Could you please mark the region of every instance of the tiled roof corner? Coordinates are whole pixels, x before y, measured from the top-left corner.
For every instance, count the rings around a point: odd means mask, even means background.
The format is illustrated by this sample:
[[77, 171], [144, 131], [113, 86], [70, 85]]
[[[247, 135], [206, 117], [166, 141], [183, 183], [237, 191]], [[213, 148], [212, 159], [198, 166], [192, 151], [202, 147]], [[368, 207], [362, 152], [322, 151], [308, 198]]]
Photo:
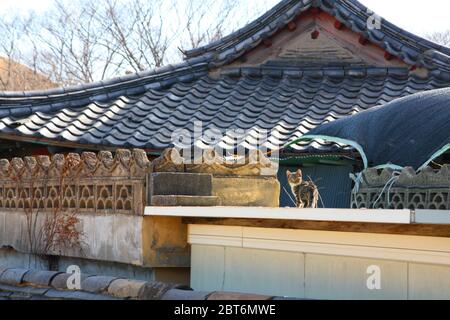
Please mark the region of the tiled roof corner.
[[203, 57], [210, 53], [209, 65], [213, 67], [222, 66], [238, 58], [245, 53], [259, 45], [263, 40], [273, 35], [284, 27], [297, 16], [313, 7], [317, 7], [333, 16], [345, 26], [355, 32], [361, 34], [373, 43], [412, 66], [422, 66], [434, 71], [437, 77], [447, 78], [450, 74], [450, 48], [439, 45], [408, 32], [383, 19], [381, 29], [369, 28], [367, 22], [373, 13], [371, 10], [356, 0], [284, 0], [259, 18], [233, 33], [219, 40], [199, 48], [191, 50], [185, 52], [186, 59]]

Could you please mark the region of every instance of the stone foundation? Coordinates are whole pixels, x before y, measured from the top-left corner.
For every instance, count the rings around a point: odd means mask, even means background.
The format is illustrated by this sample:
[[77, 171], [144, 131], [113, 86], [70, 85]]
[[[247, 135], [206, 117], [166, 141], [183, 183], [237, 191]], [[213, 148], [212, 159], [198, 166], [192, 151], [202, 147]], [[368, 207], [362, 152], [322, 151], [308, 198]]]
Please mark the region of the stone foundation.
[[149, 179], [149, 201], [152, 206], [241, 206], [268, 207], [279, 207], [280, 184], [276, 177], [256, 176], [218, 176], [211, 174], [185, 173], [152, 173]]
[[213, 180], [212, 194], [220, 198], [222, 206], [274, 207], [279, 207], [280, 191], [280, 182], [274, 177], [249, 177], [245, 176], [239, 177], [215, 176]]

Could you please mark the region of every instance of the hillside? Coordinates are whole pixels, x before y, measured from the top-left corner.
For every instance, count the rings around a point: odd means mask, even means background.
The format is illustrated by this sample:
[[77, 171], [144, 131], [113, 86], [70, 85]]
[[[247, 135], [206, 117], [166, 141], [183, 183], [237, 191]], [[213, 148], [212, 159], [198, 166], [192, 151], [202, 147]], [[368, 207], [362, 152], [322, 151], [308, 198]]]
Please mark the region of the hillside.
[[36, 72], [30, 68], [24, 65], [5, 58], [0, 57], [0, 91], [23, 91], [45, 89], [56, 87], [57, 85], [52, 82], [45, 76], [41, 74]]

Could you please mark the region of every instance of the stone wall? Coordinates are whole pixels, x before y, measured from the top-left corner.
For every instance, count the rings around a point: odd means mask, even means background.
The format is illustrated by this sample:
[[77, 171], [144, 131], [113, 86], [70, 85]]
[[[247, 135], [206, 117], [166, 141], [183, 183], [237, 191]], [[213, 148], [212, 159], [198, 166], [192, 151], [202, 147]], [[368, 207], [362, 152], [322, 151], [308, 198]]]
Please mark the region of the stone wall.
[[[173, 218], [144, 217], [144, 210], [146, 203], [146, 185], [148, 176], [151, 171], [151, 164], [144, 151], [136, 150], [118, 150], [114, 156], [109, 152], [75, 154], [31, 157], [0, 160], [0, 247], [12, 248], [18, 253], [62, 257], [123, 264], [146, 268], [151, 275], [154, 268], [188, 268], [190, 264], [189, 249], [187, 244], [186, 226], [181, 223], [181, 219]], [[58, 236], [68, 234], [66, 241], [49, 245], [48, 229], [56, 227], [60, 228]], [[73, 225], [67, 223], [73, 218]]]
[[352, 208], [367, 208], [404, 209], [421, 209], [450, 210], [450, 165], [444, 165], [440, 170], [434, 170], [429, 167], [417, 174], [413, 168], [406, 168], [397, 175], [392, 169], [385, 169], [381, 171], [374, 169], [369, 169], [364, 173], [359, 190], [352, 193]]
[[73, 153], [66, 155], [58, 154], [50, 158], [46, 156], [19, 158], [14, 158], [11, 162], [6, 159], [0, 160], [0, 207], [4, 210], [16, 211], [20, 209], [39, 212], [51, 212], [59, 209], [75, 211], [81, 213], [94, 213], [103, 214], [112, 213], [132, 215], [142, 215], [145, 204], [145, 180], [151, 164], [143, 150], [118, 150], [115, 157], [109, 152], [101, 152], [97, 154], [85, 152], [80, 155]]
[[[217, 205], [230, 206], [234, 205], [251, 206], [278, 206], [280, 188], [276, 176], [276, 171], [271, 162], [259, 152], [254, 155], [261, 161], [246, 164], [224, 165], [205, 160], [203, 164], [178, 166], [174, 164], [170, 149], [152, 163], [143, 150], [117, 150], [114, 155], [109, 152], [75, 154], [15, 158], [11, 160], [0, 160], [0, 248], [12, 248], [15, 253], [72, 259], [75, 263], [88, 260], [100, 264], [109, 263], [126, 265], [139, 268], [146, 268], [154, 279], [158, 273], [163, 277], [186, 278], [186, 271], [190, 266], [190, 248], [187, 242], [187, 227], [179, 217], [144, 216], [145, 205], [168, 206]], [[54, 238], [49, 240], [48, 231], [57, 228], [62, 236], [55, 245]], [[176, 275], [172, 271], [166, 272], [164, 268], [182, 270], [182, 276]]]

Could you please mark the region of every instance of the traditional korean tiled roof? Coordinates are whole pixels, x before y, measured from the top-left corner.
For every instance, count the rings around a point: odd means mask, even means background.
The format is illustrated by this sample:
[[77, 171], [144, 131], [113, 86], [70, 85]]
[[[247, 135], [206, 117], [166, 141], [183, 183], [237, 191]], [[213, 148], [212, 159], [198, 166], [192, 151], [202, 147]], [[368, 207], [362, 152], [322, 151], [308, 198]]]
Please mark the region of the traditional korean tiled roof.
[[383, 19], [379, 29], [368, 27], [368, 19], [373, 16], [373, 12], [356, 0], [284, 0], [261, 17], [239, 30], [217, 41], [203, 47], [186, 52], [187, 58], [202, 57], [213, 66], [221, 66], [233, 61], [260, 44], [266, 39], [277, 33], [298, 15], [312, 8], [317, 8], [332, 15], [345, 26], [356, 33], [363, 35], [366, 39], [384, 49], [389, 53], [399, 58], [408, 64], [423, 67], [432, 70], [431, 74], [450, 80], [450, 48], [445, 47], [426, 40], [404, 30]]
[[[421, 79], [408, 75], [408, 69], [366, 69], [351, 69], [289, 70], [275, 74], [273, 70], [255, 69], [244, 69], [230, 70], [218, 79], [205, 75], [188, 82], [179, 82], [167, 88], [149, 89], [138, 95], [124, 95], [105, 101], [95, 101], [77, 104], [69, 100], [69, 106], [64, 103], [46, 104], [47, 100], [42, 103], [18, 108], [1, 108], [0, 132], [5, 133], [86, 144], [161, 149], [170, 145], [172, 132], [182, 127], [193, 133], [194, 121], [201, 121], [204, 129], [218, 128], [223, 132], [231, 128], [250, 130], [242, 142], [246, 145], [254, 143], [263, 130], [271, 131], [267, 142], [276, 145], [281, 145], [321, 124], [341, 118], [406, 95], [430, 89], [448, 86], [450, 84], [437, 79]], [[234, 137], [225, 137], [224, 143], [227, 148], [235, 144]]]
[[[450, 49], [437, 45], [406, 32], [384, 21], [380, 30], [368, 30], [366, 23], [369, 14], [366, 8], [354, 0], [327, 1], [299, 0], [284, 0], [263, 16], [235, 33], [205, 47], [187, 52], [183, 63], [110, 80], [68, 88], [18, 93], [14, 92], [0, 92], [0, 138], [44, 141], [50, 144], [85, 145], [105, 147], [134, 147], [159, 150], [170, 146], [172, 132], [183, 127], [192, 133], [194, 121], [202, 121], [203, 129], [216, 128], [224, 132], [230, 129], [250, 130], [245, 137], [226, 136], [221, 143], [225, 147], [232, 147], [238, 142], [249, 148], [265, 129], [271, 131], [265, 144], [270, 147], [279, 146], [323, 123], [335, 120], [413, 93], [450, 86]], [[226, 66], [277, 32], [302, 12], [313, 7], [328, 12], [348, 27], [401, 59], [409, 65], [426, 68], [430, 72], [421, 79], [407, 68], [384, 68], [367, 66], [295, 68], [283, 66], [271, 66], [231, 68]], [[210, 73], [219, 66], [225, 66], [219, 75]], [[314, 142], [313, 147], [322, 148], [320, 144]]]

